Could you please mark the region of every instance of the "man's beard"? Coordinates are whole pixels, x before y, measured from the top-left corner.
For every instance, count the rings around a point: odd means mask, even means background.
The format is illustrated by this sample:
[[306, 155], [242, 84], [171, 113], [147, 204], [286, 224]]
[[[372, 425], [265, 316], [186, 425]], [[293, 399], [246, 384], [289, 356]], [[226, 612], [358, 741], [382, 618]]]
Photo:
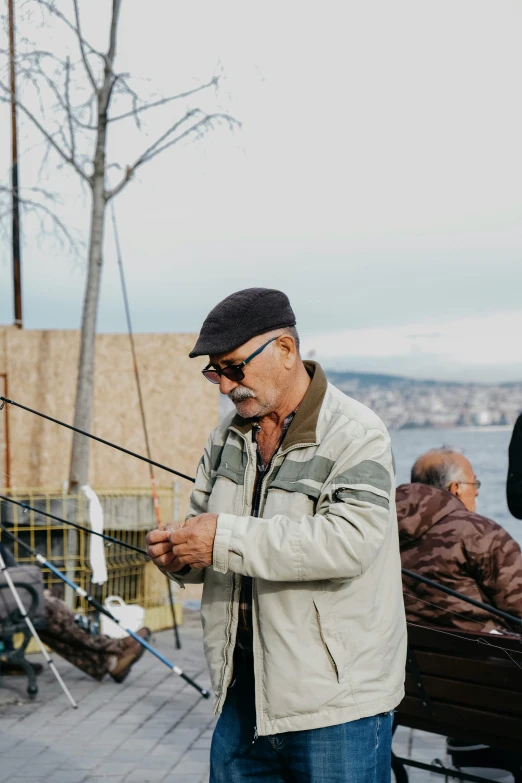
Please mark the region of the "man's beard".
[[263, 414], [270, 406], [259, 402], [255, 409], [248, 412], [248, 400], [253, 399], [258, 399], [254, 391], [245, 386], [238, 386], [227, 395], [236, 407], [238, 414], [244, 418], [254, 418]]
[[233, 389], [228, 395], [229, 399], [236, 405], [241, 402], [248, 399], [252, 398], [256, 398], [256, 394], [252, 390], [244, 386], [240, 386]]

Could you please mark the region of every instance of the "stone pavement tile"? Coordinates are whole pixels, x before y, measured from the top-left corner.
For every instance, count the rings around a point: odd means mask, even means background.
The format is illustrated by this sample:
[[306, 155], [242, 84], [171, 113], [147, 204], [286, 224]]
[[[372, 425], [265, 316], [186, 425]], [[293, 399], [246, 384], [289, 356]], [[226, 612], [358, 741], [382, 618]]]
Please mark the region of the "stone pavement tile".
[[34, 779], [31, 777], [23, 777], [15, 776], [17, 777], [12, 777], [9, 779], [11, 783], [32, 783]]
[[29, 764], [23, 764], [19, 769], [19, 776], [32, 776], [33, 779], [38, 780], [43, 779], [47, 780], [52, 778], [52, 774], [58, 765], [52, 764], [43, 765], [39, 763], [37, 759]]
[[142, 758], [139, 766], [154, 769], [162, 769], [166, 771], [170, 771], [182, 755], [169, 754], [165, 753], [159, 754], [155, 754], [153, 752]]
[[119, 775], [124, 776], [131, 772], [135, 765], [135, 760], [129, 760], [125, 762], [105, 760], [102, 764], [98, 764], [97, 768], [91, 774], [96, 775], [115, 776]]
[[6, 760], [0, 762], [0, 781], [4, 782], [5, 781], [10, 781], [14, 777], [20, 773], [20, 764], [15, 762]]
[[91, 776], [87, 778], [86, 777], [83, 783], [123, 783], [124, 779], [122, 776], [113, 776], [109, 777], [99, 776]]
[[122, 776], [111, 776], [109, 777], [92, 775], [84, 779], [83, 783], [123, 783], [124, 779]]
[[125, 777], [125, 783], [157, 783], [166, 779], [167, 770], [161, 769], [157, 769], [146, 767], [138, 767]]
[[[162, 783], [201, 783], [202, 779], [201, 774], [188, 774], [180, 773], [176, 772], [175, 774], [170, 774], [164, 778]], [[208, 776], [204, 776], [204, 780], [206, 780]]]
[[45, 749], [45, 745], [42, 745], [42, 743], [27, 739], [19, 743], [17, 742], [10, 747], [6, 748], [2, 751], [2, 760], [4, 760], [12, 757], [27, 760], [33, 758], [42, 753]]
[[62, 770], [70, 768], [88, 771], [100, 766], [100, 756], [94, 748], [91, 755], [83, 755], [80, 753], [76, 753], [72, 754], [68, 762], [62, 762], [57, 768]]

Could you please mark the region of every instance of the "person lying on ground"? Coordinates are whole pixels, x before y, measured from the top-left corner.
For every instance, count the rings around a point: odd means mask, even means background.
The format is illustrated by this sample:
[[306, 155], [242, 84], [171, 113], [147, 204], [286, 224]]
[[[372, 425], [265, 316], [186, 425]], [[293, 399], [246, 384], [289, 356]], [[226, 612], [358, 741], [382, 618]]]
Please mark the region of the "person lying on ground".
[[[96, 680], [101, 681], [107, 673], [118, 683], [124, 682], [132, 667], [139, 660], [145, 649], [136, 640], [129, 636], [117, 639], [102, 634], [93, 635], [78, 626], [75, 622], [73, 613], [64, 602], [45, 589], [44, 593], [45, 615], [45, 627], [38, 630], [38, 634], [45, 644], [76, 667]], [[12, 554], [4, 545], [0, 543], [0, 552], [8, 568], [15, 567], [17, 563]], [[0, 663], [2, 674], [17, 674], [16, 666], [5, 663]], [[150, 637], [150, 629], [142, 628], [137, 633], [147, 641]], [[2, 612], [2, 591], [0, 591], [0, 633]]]
[[[507, 531], [493, 521], [476, 513], [476, 501], [480, 484], [468, 459], [458, 451], [442, 448], [429, 451], [416, 461], [411, 471], [411, 483], [399, 486], [396, 491], [396, 498], [402, 566], [476, 600], [488, 604], [522, 619], [522, 559], [520, 547]], [[484, 610], [403, 575], [406, 614], [409, 622], [442, 626], [472, 632], [520, 632], [520, 625], [510, 627], [508, 623]]]

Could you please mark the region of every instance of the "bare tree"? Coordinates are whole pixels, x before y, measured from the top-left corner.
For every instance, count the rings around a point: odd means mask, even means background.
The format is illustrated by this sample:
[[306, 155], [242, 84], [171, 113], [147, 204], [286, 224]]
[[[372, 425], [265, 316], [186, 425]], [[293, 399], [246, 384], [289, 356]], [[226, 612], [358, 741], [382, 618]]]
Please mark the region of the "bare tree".
[[[218, 76], [191, 89], [168, 96], [144, 100], [132, 86], [129, 74], [116, 72], [116, 61], [119, 24], [122, 0], [106, 0], [111, 4], [107, 49], [101, 52], [84, 38], [78, 0], [32, 0], [45, 25], [62, 25], [73, 41], [72, 55], [61, 58], [54, 52], [44, 50], [24, 39], [17, 61], [18, 79], [27, 89], [20, 89], [17, 101], [19, 111], [46, 141], [46, 156], [53, 155], [75, 172], [90, 195], [91, 205], [87, 276], [83, 308], [74, 426], [90, 432], [94, 384], [95, 358], [95, 337], [103, 257], [103, 247], [106, 209], [110, 200], [122, 192], [140, 168], [184, 139], [201, 137], [220, 123], [232, 129], [240, 123], [224, 111], [207, 111], [193, 104], [200, 94], [218, 88]], [[167, 125], [130, 163], [107, 162], [108, 128], [116, 123], [132, 122], [140, 129], [143, 116], [160, 107], [174, 107], [184, 104], [184, 109], [173, 113]], [[88, 482], [89, 439], [74, 433], [69, 480], [70, 491]], [[0, 100], [10, 101], [10, 87], [0, 79]], [[49, 96], [53, 99], [51, 121], [46, 110]], [[114, 171], [118, 178], [113, 182]]]

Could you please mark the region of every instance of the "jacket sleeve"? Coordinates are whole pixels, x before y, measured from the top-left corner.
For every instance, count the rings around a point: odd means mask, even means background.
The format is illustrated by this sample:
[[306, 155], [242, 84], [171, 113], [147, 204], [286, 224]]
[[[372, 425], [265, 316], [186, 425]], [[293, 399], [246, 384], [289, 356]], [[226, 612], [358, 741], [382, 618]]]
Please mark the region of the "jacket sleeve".
[[522, 519], [522, 414], [515, 424], [509, 448], [509, 464], [506, 490], [508, 507], [512, 515], [518, 519]]
[[[195, 485], [190, 497], [188, 512], [184, 521], [207, 512], [209, 499], [212, 487], [210, 476], [211, 468], [210, 456], [212, 445], [212, 433], [208, 440], [197, 470]], [[187, 583], [203, 583], [205, 568], [195, 569], [187, 566], [176, 573], [168, 573], [169, 578], [183, 587]]]
[[268, 519], [219, 514], [214, 549], [213, 568], [222, 573], [230, 571], [243, 575], [278, 581], [309, 581], [331, 579], [348, 579], [360, 576], [372, 563], [389, 533], [390, 526], [397, 523], [390, 513], [390, 497], [393, 475], [391, 447], [387, 433], [378, 429], [366, 430], [356, 443], [351, 439], [335, 464], [322, 490], [315, 514], [296, 518], [282, 514]]
[[[510, 614], [522, 619], [522, 556], [520, 548], [516, 541], [500, 526], [495, 525], [489, 534], [482, 535], [478, 534], [471, 539], [467, 539], [465, 543], [466, 554], [468, 559], [470, 572], [477, 581], [484, 594], [495, 607]], [[520, 626], [516, 625], [516, 631], [520, 633]]]

